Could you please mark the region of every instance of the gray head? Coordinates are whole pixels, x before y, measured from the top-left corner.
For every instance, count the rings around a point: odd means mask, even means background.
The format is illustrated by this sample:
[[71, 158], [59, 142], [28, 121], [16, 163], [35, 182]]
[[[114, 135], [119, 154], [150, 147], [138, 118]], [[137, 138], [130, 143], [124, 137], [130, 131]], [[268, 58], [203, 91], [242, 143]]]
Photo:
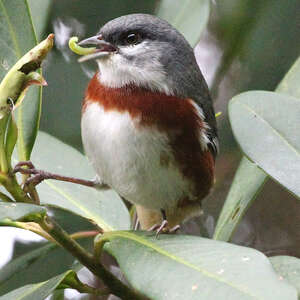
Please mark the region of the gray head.
[[193, 50], [184, 37], [173, 27], [167, 22], [155, 16], [143, 14], [132, 14], [117, 18], [109, 22], [102, 27], [96, 36], [84, 40], [79, 45], [93, 44], [97, 46], [96, 53], [83, 57], [83, 60], [92, 59], [96, 59], [98, 64], [100, 73], [99, 80], [104, 85], [117, 88], [130, 84], [167, 94], [185, 98], [191, 98], [199, 104], [204, 112], [205, 118], [214, 132], [215, 130], [215, 118], [208, 90], [206, 83], [196, 62]]
[[98, 45], [99, 51], [92, 55], [86, 58], [92, 58], [97, 60], [101, 74], [100, 79], [103, 84], [113, 87], [120, 87], [128, 84], [132, 84], [169, 94], [173, 94], [184, 97], [187, 97], [189, 93], [186, 89], [190, 90], [196, 81], [203, 81], [201, 74], [196, 62], [192, 48], [181, 34], [167, 22], [161, 19], [151, 15], [141, 14], [133, 14], [114, 19], [103, 26], [96, 36], [83, 41], [79, 44], [94, 44]]

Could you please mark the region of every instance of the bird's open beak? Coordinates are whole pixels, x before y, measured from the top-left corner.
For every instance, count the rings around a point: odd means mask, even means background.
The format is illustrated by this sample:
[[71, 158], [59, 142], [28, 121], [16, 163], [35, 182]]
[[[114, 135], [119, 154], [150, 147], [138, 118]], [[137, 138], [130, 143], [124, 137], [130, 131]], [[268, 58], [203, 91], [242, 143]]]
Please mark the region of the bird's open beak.
[[85, 39], [78, 43], [79, 46], [93, 45], [96, 46], [95, 52], [91, 54], [85, 55], [78, 60], [79, 62], [83, 62], [88, 60], [100, 58], [109, 56], [112, 52], [116, 52], [117, 48], [110, 43], [105, 41], [102, 36], [101, 34]]

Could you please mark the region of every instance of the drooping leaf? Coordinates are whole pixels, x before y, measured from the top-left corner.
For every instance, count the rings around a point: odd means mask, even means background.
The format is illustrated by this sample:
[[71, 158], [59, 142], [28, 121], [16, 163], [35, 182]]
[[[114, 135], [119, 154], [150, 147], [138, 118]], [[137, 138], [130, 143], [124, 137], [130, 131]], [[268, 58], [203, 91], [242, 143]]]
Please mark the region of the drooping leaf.
[[174, 26], [178, 30], [182, 33], [192, 46], [195, 46], [199, 40], [200, 36], [206, 25], [208, 21], [209, 13], [209, 0], [163, 0], [159, 2], [159, 4], [156, 13], [161, 18], [166, 20]]
[[274, 272], [268, 259], [261, 253], [252, 249], [231, 244], [192, 236], [160, 235], [158, 240], [153, 233], [129, 232], [122, 231], [105, 234], [103, 238], [107, 241], [105, 247], [117, 260], [128, 281], [137, 289], [153, 299], [190, 299], [204, 300], [211, 299], [218, 300], [229, 299], [234, 300], [249, 299], [280, 300], [284, 299], [288, 300], [297, 299], [297, 294], [295, 289], [284, 281], [279, 280], [278, 275]]
[[35, 205], [31, 204], [21, 203], [1, 203], [0, 201], [0, 223], [1, 225], [1, 221], [9, 219], [14, 221], [19, 220], [26, 220], [34, 218], [42, 218], [46, 213], [46, 209], [40, 206]]
[[51, 279], [46, 281], [34, 284], [27, 285], [12, 291], [0, 297], [1, 300], [17, 300], [15, 299], [22, 300], [42, 300], [44, 299], [52, 293], [69, 274], [73, 273], [73, 271], [68, 271]]
[[[241, 219], [262, 188], [268, 177], [267, 174], [260, 169], [255, 164], [251, 162], [244, 156], [240, 163], [238, 170], [235, 176], [218, 220], [214, 235], [214, 239], [226, 241], [230, 240], [235, 230]], [[300, 76], [300, 57], [294, 64], [278, 86], [275, 92], [287, 94], [295, 97], [300, 98], [300, 91], [298, 83]]]
[[[129, 229], [130, 223], [128, 210], [118, 195], [111, 190], [105, 191], [100, 191], [93, 188], [81, 186], [79, 185], [51, 180], [47, 180], [37, 187], [40, 197], [41, 203], [60, 207], [92, 220], [105, 231], [120, 229]], [[36, 168], [49, 171], [53, 173], [85, 179], [93, 179], [95, 174], [87, 159], [80, 153], [71, 147], [43, 132], [39, 132], [38, 138], [32, 154], [32, 160]]]
[[269, 175], [285, 187], [294, 194], [300, 197], [300, 187], [299, 183], [300, 173], [300, 139], [298, 138], [300, 130], [300, 124], [299, 120], [300, 112], [300, 100], [296, 98], [271, 92], [266, 92], [254, 91], [240, 94], [232, 99], [229, 105], [229, 113], [232, 129], [236, 139], [245, 154]]
[[18, 258], [14, 259], [1, 268], [0, 273], [0, 286], [1, 286], [8, 280], [13, 276], [19, 272], [21, 272], [28, 268], [37, 260], [42, 257], [46, 255], [52, 250], [57, 247], [57, 245], [53, 243], [47, 243], [47, 244], [18, 257]]
[[[0, 269], [0, 296], [12, 290], [24, 285], [38, 282], [50, 279], [50, 278], [70, 269], [77, 271], [81, 268], [74, 257], [66, 250], [53, 243], [40, 242], [29, 250], [25, 250], [24, 247], [20, 247], [20, 243], [15, 243], [14, 252], [13, 259]], [[48, 209], [48, 212], [55, 220], [61, 226], [70, 234], [76, 233], [88, 232], [96, 229], [86, 219], [61, 209]], [[88, 234], [84, 239], [82, 234], [80, 239], [78, 233], [76, 239], [82, 247], [91, 252], [93, 245], [93, 237], [88, 237]], [[27, 225], [31, 223], [23, 223]]]
[[[69, 252], [53, 243], [44, 243], [38, 247], [23, 254], [12, 260], [0, 269], [0, 295], [3, 295], [24, 285], [35, 283], [42, 281], [48, 280], [52, 277], [62, 273], [70, 269], [77, 271], [83, 268]], [[92, 246], [92, 238], [86, 238], [78, 240], [81, 246], [90, 251]]]
[[289, 256], [273, 256], [275, 257], [270, 257], [270, 260], [275, 270], [282, 278], [286, 280], [297, 289], [299, 298], [300, 296], [300, 259], [295, 257]]

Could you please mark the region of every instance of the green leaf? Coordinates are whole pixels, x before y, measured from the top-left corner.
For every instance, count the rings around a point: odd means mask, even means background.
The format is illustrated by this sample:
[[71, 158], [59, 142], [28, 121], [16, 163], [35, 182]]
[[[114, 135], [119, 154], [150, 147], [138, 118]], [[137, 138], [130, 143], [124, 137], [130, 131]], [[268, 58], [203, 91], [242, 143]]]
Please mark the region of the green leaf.
[[34, 284], [27, 285], [10, 292], [0, 297], [1, 300], [22, 300], [43, 300], [55, 290], [59, 285], [69, 274], [73, 273], [73, 271], [68, 271], [51, 279], [46, 281]]
[[[247, 210], [256, 198], [262, 188], [268, 177], [266, 173], [265, 173], [245, 157], [243, 157], [242, 161], [241, 161], [237, 172], [235, 176], [218, 220], [213, 238], [218, 240], [229, 241], [241, 219]], [[300, 98], [300, 89], [298, 84], [300, 76], [300, 58], [299, 58], [277, 87], [276, 92], [281, 93], [288, 94], [292, 96]]]
[[0, 292], [1, 290], [1, 286], [12, 277], [19, 272], [22, 272], [28, 268], [35, 262], [40, 258], [45, 256], [46, 255], [52, 250], [57, 247], [57, 245], [52, 243], [47, 243], [47, 244], [43, 246], [28, 252], [28, 253], [22, 255], [6, 264], [5, 266], [1, 268], [0, 273]]
[[168, 21], [170, 23], [180, 32], [181, 32], [192, 46], [195, 46], [199, 40], [200, 36], [202, 32], [206, 26], [209, 16], [209, 0], [161, 0], [156, 12], [157, 16]]
[[2, 79], [6, 73], [22, 55], [35, 46], [37, 42], [35, 36], [29, 9], [28, 8], [27, 1], [23, 0], [0, 0], [0, 22], [1, 26], [0, 47], [0, 79]]
[[300, 296], [300, 259], [295, 257], [287, 256], [275, 256], [270, 258], [270, 260], [275, 270], [282, 278], [286, 280], [297, 289], [298, 293], [298, 296]]
[[135, 288], [153, 299], [190, 299], [205, 300], [209, 299], [220, 300], [228, 299], [233, 300], [260, 299], [269, 300], [297, 300], [296, 290], [284, 281], [280, 281], [277, 275], [272, 268], [268, 259], [261, 253], [253, 249], [208, 239], [191, 236], [161, 235], [157, 239], [153, 233], [129, 232], [114, 232], [105, 234], [103, 238], [107, 241], [105, 247], [117, 260], [128, 281]]
[[[0, 295], [3, 295], [22, 286], [50, 279], [50, 278], [70, 269], [77, 271], [82, 268], [82, 267], [70, 253], [54, 244], [47, 243], [39, 247], [17, 257], [0, 269]], [[84, 248], [90, 249], [92, 245], [92, 240], [90, 239], [84, 239], [79, 241]]]
[[94, 231], [96, 230], [95, 225], [91, 224], [87, 219], [80, 216], [69, 211], [60, 208], [54, 207], [48, 207], [48, 213], [64, 230], [70, 234], [77, 232], [88, 231]]
[[50, 13], [50, 9], [53, 1], [51, 0], [28, 0], [28, 4], [30, 8], [31, 13], [34, 26], [36, 34], [38, 40], [41, 40], [45, 32], [46, 27], [48, 19]]
[[[0, 25], [1, 29], [0, 44], [0, 80], [4, 77], [5, 74], [22, 55], [34, 47], [37, 43], [34, 29], [27, 0], [0, 0]], [[26, 101], [19, 107], [18, 112], [19, 142], [20, 159], [25, 160], [29, 159], [39, 125], [41, 102], [41, 87], [34, 87], [29, 90], [27, 96]]]
[[30, 220], [33, 218], [42, 218], [46, 213], [46, 209], [40, 206], [35, 205], [31, 204], [21, 203], [2, 203], [0, 202], [0, 224], [2, 223], [1, 222], [7, 220], [7, 219], [15, 221], [18, 220]]
[[271, 92], [254, 91], [241, 94], [233, 98], [229, 105], [229, 115], [233, 132], [244, 153], [270, 176], [281, 184], [298, 197], [300, 197], [300, 187], [299, 183], [300, 173], [300, 138], [299, 140], [300, 124], [299, 120], [300, 112], [300, 100], [296, 98]]
[[[70, 269], [77, 271], [82, 267], [76, 261], [76, 259], [66, 250], [53, 243], [40, 242], [29, 250], [24, 250], [25, 247], [20, 247], [19, 243], [15, 243], [14, 252], [13, 259], [0, 269], [0, 295], [2, 295], [21, 286], [47, 280]], [[83, 218], [60, 209], [51, 209], [51, 214], [60, 225], [70, 233], [94, 230], [94, 228], [87, 220]], [[86, 238], [81, 238], [77, 240], [87, 251], [92, 251], [93, 245], [93, 237], [88, 237]]]
[[233, 234], [237, 226], [249, 207], [255, 199], [260, 190], [263, 186], [267, 178], [266, 174], [253, 163], [249, 161], [246, 157], [243, 157], [238, 168], [231, 188], [227, 196], [225, 204], [218, 219], [217, 225], [212, 239], [218, 240], [229, 241]]
[[[93, 221], [105, 231], [130, 228], [130, 220], [128, 210], [118, 195], [113, 190], [104, 191], [100, 191], [93, 188], [81, 186], [75, 184], [50, 180], [48, 180], [37, 186], [42, 204], [47, 204], [63, 208]], [[85, 179], [93, 179], [95, 174], [87, 159], [81, 153], [53, 137], [40, 131], [32, 155], [32, 160], [36, 168], [49, 171], [53, 173]]]

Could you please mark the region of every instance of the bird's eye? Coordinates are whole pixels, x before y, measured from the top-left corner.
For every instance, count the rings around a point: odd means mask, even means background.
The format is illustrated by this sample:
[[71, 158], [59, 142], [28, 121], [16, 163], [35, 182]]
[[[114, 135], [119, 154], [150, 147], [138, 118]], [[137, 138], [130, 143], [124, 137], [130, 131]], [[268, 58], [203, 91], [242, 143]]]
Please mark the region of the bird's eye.
[[131, 33], [127, 35], [126, 39], [126, 43], [130, 45], [134, 45], [138, 43], [140, 40], [140, 35], [136, 33]]

